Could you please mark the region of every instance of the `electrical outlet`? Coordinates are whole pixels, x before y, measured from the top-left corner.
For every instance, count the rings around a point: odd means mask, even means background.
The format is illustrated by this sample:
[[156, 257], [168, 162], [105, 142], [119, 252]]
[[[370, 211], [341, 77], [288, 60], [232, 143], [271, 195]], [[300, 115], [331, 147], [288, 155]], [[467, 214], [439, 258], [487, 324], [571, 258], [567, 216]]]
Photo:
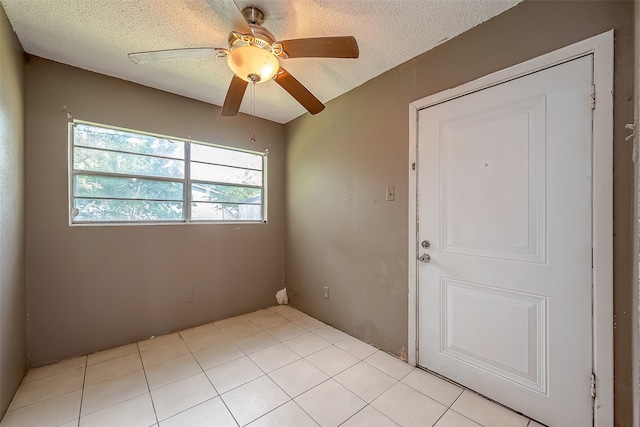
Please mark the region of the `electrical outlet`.
[[193, 291], [191, 290], [187, 290], [186, 292], [185, 290], [184, 301], [186, 303], [192, 303], [193, 301]]
[[324, 297], [325, 299], [329, 299], [329, 287], [326, 286], [322, 289], [324, 289]]

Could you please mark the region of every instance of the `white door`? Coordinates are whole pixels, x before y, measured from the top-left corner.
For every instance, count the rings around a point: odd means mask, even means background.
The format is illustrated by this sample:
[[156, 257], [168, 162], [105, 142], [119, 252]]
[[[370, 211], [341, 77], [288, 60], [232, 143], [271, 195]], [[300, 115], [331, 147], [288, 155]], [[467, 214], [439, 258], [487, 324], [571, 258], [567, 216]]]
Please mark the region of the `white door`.
[[551, 426], [591, 426], [593, 421], [590, 381], [592, 370], [592, 197], [591, 193], [592, 129], [592, 55], [587, 56], [464, 96], [419, 111], [418, 145], [418, 242], [429, 241], [429, 248], [419, 250], [431, 256], [429, 263], [418, 263], [418, 364]]

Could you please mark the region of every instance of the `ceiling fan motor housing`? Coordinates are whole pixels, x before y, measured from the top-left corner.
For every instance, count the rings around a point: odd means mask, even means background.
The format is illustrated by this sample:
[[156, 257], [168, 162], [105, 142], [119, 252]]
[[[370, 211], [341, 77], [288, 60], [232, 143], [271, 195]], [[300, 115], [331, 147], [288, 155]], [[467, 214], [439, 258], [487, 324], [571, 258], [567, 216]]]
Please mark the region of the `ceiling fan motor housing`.
[[252, 6], [244, 8], [241, 12], [244, 18], [248, 24], [258, 25], [259, 26], [263, 24], [265, 16], [263, 12]]

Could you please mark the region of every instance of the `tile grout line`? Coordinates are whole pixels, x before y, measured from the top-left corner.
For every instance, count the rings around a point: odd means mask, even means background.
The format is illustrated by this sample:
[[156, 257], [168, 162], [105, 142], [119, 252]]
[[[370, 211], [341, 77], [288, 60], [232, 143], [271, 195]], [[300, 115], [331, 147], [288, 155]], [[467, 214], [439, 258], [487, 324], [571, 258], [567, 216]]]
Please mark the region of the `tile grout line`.
[[432, 425], [431, 427], [435, 427], [438, 423], [450, 409], [451, 408], [446, 408], [444, 412], [440, 415]]
[[[13, 412], [27, 408], [32, 406], [38, 404], [75, 392], [82, 389], [72, 390], [64, 393], [53, 396], [37, 401], [28, 404], [19, 408], [9, 409], [15, 398], [18, 393], [23, 385], [32, 383], [50, 378], [59, 375], [65, 374], [78, 369], [83, 368], [83, 366], [76, 366], [76, 367], [52, 374], [46, 376], [41, 378], [24, 382], [24, 377], [20, 384], [18, 389], [12, 398], [10, 402], [9, 408], [7, 408], [6, 413]], [[52, 365], [61, 362], [54, 362]], [[78, 356], [79, 358], [84, 356]], [[49, 364], [44, 366], [50, 366]], [[84, 383], [84, 376], [83, 381]], [[86, 364], [85, 367], [86, 370]]]
[[[292, 402], [297, 406], [315, 423], [319, 426], [320, 424], [306, 411], [294, 400], [296, 398], [309, 391], [332, 379], [332, 376], [326, 379], [307, 390], [297, 395], [296, 397], [291, 397], [275, 380], [270, 377], [268, 373], [264, 374], [290, 399], [281, 405], [262, 415], [255, 420], [251, 421], [251, 423], [263, 417], [281, 407], [290, 402]], [[270, 372], [275, 372], [277, 369], [273, 371]]]
[[78, 427], [80, 424], [81, 417], [82, 411], [82, 406], [84, 398], [84, 392], [88, 367], [88, 355], [86, 355], [85, 358], [85, 363], [84, 370], [82, 387], [81, 391], [80, 404], [78, 414]]
[[[195, 356], [193, 352], [189, 346], [187, 345], [188, 350], [189, 349], [190, 353], [200, 368], [216, 393], [218, 397], [234, 421], [239, 427], [241, 425], [240, 424], [233, 413], [231, 411], [222, 397], [222, 396], [218, 391], [207, 374], [205, 370], [200, 363], [200, 362]], [[199, 404], [199, 405], [211, 400], [215, 399], [215, 397], [213, 398], [208, 400]], [[179, 414], [175, 414], [168, 418], [169, 419], [176, 415], [178, 415]], [[219, 328], [218, 329], [226, 336], [223, 331]], [[185, 411], [194, 408], [192, 407], [190, 408], [185, 410]], [[233, 343], [232, 339], [229, 341]], [[193, 407], [198, 406], [197, 404]], [[239, 350], [242, 351], [242, 349]], [[235, 360], [237, 359], [232, 359]], [[220, 366], [222, 365], [217, 365]], [[211, 369], [214, 367], [210, 368]]]
[[[161, 388], [198, 375], [201, 373], [203, 373], [213, 388], [217, 395], [210, 399], [208, 399], [195, 405], [191, 406], [168, 417], [161, 421], [165, 421], [177, 415], [187, 411], [196, 407], [204, 403], [214, 399], [220, 396], [217, 391], [215, 387], [210, 380], [189, 346], [185, 341], [181, 334], [177, 331], [179, 338], [173, 342], [181, 340], [189, 350], [190, 354], [196, 362], [201, 370], [201, 372], [196, 373], [163, 385], [153, 390], [157, 390]], [[154, 365], [149, 366], [149, 368], [160, 365], [160, 364], [170, 362], [187, 355], [183, 355]], [[155, 405], [153, 402], [153, 398], [151, 394], [151, 390], [147, 380], [147, 383], [152, 402], [154, 406], [154, 413], [155, 411]], [[160, 421], [156, 413], [157, 426], [160, 422]], [[146, 377], [146, 369], [145, 371], [145, 379]]]
[[[374, 366], [369, 364], [365, 359], [361, 359], [359, 362], [344, 370], [332, 377], [330, 377], [355, 395], [356, 394], [352, 391], [345, 385], [334, 377], [349, 369], [355, 366], [361, 362], [365, 363], [374, 369], [391, 378], [396, 382], [388, 388], [383, 391], [369, 402], [365, 401], [366, 405], [342, 423], [339, 425], [342, 425], [352, 418], [357, 414], [365, 409], [365, 408], [370, 407], [375, 410], [394, 424], [399, 426], [400, 425], [390, 418], [385, 414], [379, 411], [374, 407], [373, 408], [372, 403], [389, 390], [393, 387], [401, 382], [401, 381]], [[366, 358], [371, 357], [374, 353]], [[362, 400], [363, 399], [356, 395], [358, 397]], [[380, 351], [379, 349], [376, 351]]]
[[[73, 393], [77, 391], [81, 391], [80, 404], [78, 416], [78, 426], [80, 421], [80, 416], [82, 404], [82, 399], [84, 388], [84, 383], [86, 375], [86, 367], [87, 359], [85, 355], [85, 363], [83, 375], [83, 383], [82, 388], [47, 398], [16, 409], [6, 411], [5, 416], [10, 412], [14, 412], [28, 408], [32, 406], [64, 396]], [[25, 382], [21, 382], [20, 387], [25, 384], [51, 377], [71, 371], [80, 367], [75, 367], [77, 368], [68, 369], [64, 371], [46, 376], [38, 379]], [[74, 420], [70, 420], [62, 424], [65, 424]], [[4, 420], [4, 416], [1, 420], [0, 421]]]
[[[399, 379], [396, 378], [390, 374], [373, 365], [365, 360], [374, 355], [375, 353], [372, 354], [365, 359], [360, 360], [365, 363], [371, 367], [384, 374], [395, 380], [397, 383], [402, 381], [405, 378], [412, 372], [413, 372], [413, 369]], [[411, 365], [406, 364], [409, 366]], [[377, 350], [380, 351], [382, 350]]]
[[[394, 379], [395, 383], [389, 387], [384, 390], [373, 398], [372, 398], [371, 402], [369, 402], [365, 401], [366, 405], [367, 406], [368, 406], [388, 391], [395, 386], [401, 382], [397, 380]], [[341, 385], [345, 388], [364, 401], [364, 400], [363, 398], [355, 394], [355, 392], [351, 390], [348, 386], [344, 384], [337, 379], [333, 378], [337, 383]], [[354, 364], [352, 367], [355, 366]], [[339, 375], [338, 373], [336, 376]]]
[[[85, 415], [86, 416], [102, 411], [128, 401], [139, 397], [144, 395], [148, 393], [150, 396], [154, 410], [155, 414], [155, 406], [153, 402], [153, 398], [151, 396], [151, 392], [147, 381], [148, 391], [144, 392], [134, 396], [132, 396], [124, 400], [114, 403], [108, 405], [98, 410], [92, 412]], [[146, 372], [142, 369], [138, 370], [122, 375], [112, 378], [114, 379], [118, 378], [122, 376], [131, 374], [136, 373], [141, 370], [146, 379]], [[193, 374], [185, 378], [189, 378], [198, 374]], [[92, 387], [100, 383], [89, 386]], [[169, 383], [171, 384], [176, 383], [175, 382]], [[101, 382], [106, 382], [105, 380]], [[157, 420], [157, 415], [156, 418]]]
[[[446, 412], [451, 411], [472, 422], [476, 424], [481, 427], [485, 427], [479, 423], [478, 421], [472, 419], [465, 415], [451, 408], [449, 408]], [[528, 425], [530, 421], [530, 419], [527, 424]]]
[[453, 405], [459, 400], [463, 393], [464, 393], [465, 389], [462, 390], [462, 391], [454, 400], [448, 407], [448, 409], [452, 409]]
[[[446, 408], [442, 414], [434, 423], [431, 427], [435, 426], [438, 422], [450, 409], [455, 412], [451, 407], [456, 400], [461, 396], [462, 392], [456, 398], [449, 406], [443, 404], [437, 400], [432, 397], [427, 395], [421, 391], [415, 388], [410, 385], [401, 381], [405, 378], [415, 370], [416, 368], [413, 369], [402, 377], [401, 379], [397, 379], [389, 374], [376, 367], [372, 365], [364, 359], [360, 360], [365, 363], [383, 374], [384, 374], [393, 379], [395, 382], [393, 385], [386, 389], [365, 406], [370, 406], [374, 409], [377, 409], [372, 406], [372, 403], [396, 385], [401, 384], [408, 387], [434, 402]], [[397, 424], [394, 420], [390, 419], [385, 413], [379, 412], [384, 416], [389, 419], [396, 424]], [[348, 389], [346, 386], [336, 379], [336, 381]], [[477, 424], [475, 421], [465, 417], [471, 421]], [[366, 358], [372, 357], [371, 355]]]
[[[477, 396], [483, 400], [499, 407], [526, 420], [527, 422], [527, 427], [531, 423], [532, 419], [525, 415], [514, 410], [514, 409], [510, 408], [503, 404], [488, 397], [473, 390], [460, 385], [459, 387], [463, 388], [463, 392], [459, 397], [461, 397], [464, 392], [469, 392], [469, 393]], [[455, 412], [467, 418], [480, 425], [480, 423], [451, 408]]]
[[[137, 371], [139, 369], [135, 369], [135, 370], [114, 375], [115, 376], [105, 379], [101, 380], [89, 385], [86, 385], [86, 378], [82, 388], [88, 387], [92, 387], [102, 383], [116, 379], [125, 375], [131, 374]], [[136, 353], [132, 352], [125, 355], [117, 356], [110, 359], [107, 359], [103, 361], [95, 363], [91, 365], [87, 365], [86, 369], [91, 366], [96, 366], [103, 363], [110, 362], [114, 361], [114, 360], [126, 357], [131, 356]], [[86, 377], [86, 372], [85, 375]]]
[[[255, 379], [242, 384], [237, 386], [232, 389], [226, 391], [225, 393], [235, 389], [264, 376], [274, 383], [284, 394], [284, 395], [288, 397], [288, 400], [282, 404], [264, 414], [257, 418], [249, 422], [248, 424], [252, 423], [274, 411], [290, 402], [292, 402], [302, 410], [306, 414], [308, 415], [313, 422], [319, 425], [316, 420], [301, 407], [295, 402], [294, 398], [289, 395], [276, 381], [271, 378], [269, 374], [292, 364], [304, 359], [306, 358], [284, 344], [284, 341], [282, 341], [272, 335], [260, 326], [256, 324], [261, 330], [261, 331], [266, 333], [271, 336], [279, 342], [270, 346], [265, 347], [259, 350], [255, 351], [251, 353], [248, 353], [236, 344], [233, 339], [230, 338], [230, 341], [240, 349], [249, 360], [253, 363], [262, 371], [264, 375]], [[269, 372], [265, 371], [249, 356], [258, 352], [281, 344], [296, 354], [300, 359], [295, 360]], [[221, 395], [219, 395], [223, 403], [236, 422], [239, 426], [240, 424], [228, 407], [225, 402]], [[330, 377], [325, 380], [310, 389], [300, 393], [300, 395], [309, 391], [327, 381], [333, 377]], [[307, 331], [304, 333], [298, 336], [303, 335], [307, 333], [313, 333], [312, 331], [308, 330], [302, 325], [298, 325]], [[296, 324], [296, 323], [288, 319], [288, 323]], [[243, 338], [244, 337], [239, 337], [235, 339]], [[289, 339], [293, 339], [297, 337], [293, 337]], [[311, 362], [306, 361], [310, 364]], [[312, 363], [311, 365], [315, 367]], [[223, 364], [218, 366], [225, 365]], [[248, 336], [253, 334], [249, 334]], [[282, 326], [278, 325], [276, 326]], [[233, 359], [236, 360], [238, 359]], [[225, 362], [228, 363], [230, 362]], [[215, 390], [215, 385], [214, 388]]]
[[383, 413], [379, 411], [369, 403], [366, 404], [366, 405], [354, 414], [341, 423], [339, 426], [343, 425], [358, 414], [359, 413], [363, 411], [368, 407], [370, 407], [374, 410], [379, 413], [384, 417], [395, 425], [399, 427], [401, 427], [400, 425], [390, 418]]
[[[282, 341], [276, 337], [272, 335], [265, 329], [258, 325], [256, 325], [264, 332], [268, 335], [271, 336], [279, 342], [271, 346], [268, 346], [252, 353], [246, 353], [241, 347], [240, 349], [257, 367], [263, 372], [265, 377], [266, 377], [272, 382], [281, 390], [284, 395], [288, 397], [288, 400], [282, 404], [274, 408], [266, 413], [251, 421], [246, 424], [250, 424], [269, 414], [285, 405], [290, 402], [297, 406], [302, 411], [317, 425], [319, 425], [314, 418], [306, 412], [298, 403], [293, 400], [294, 398], [289, 395], [269, 374], [299, 361], [304, 359], [304, 357], [288, 346]], [[286, 364], [275, 369], [270, 372], [266, 372], [251, 358], [250, 354], [256, 353], [265, 349], [279, 345], [279, 343], [283, 345], [294, 353], [301, 358]], [[284, 318], [287, 319], [287, 322], [280, 325], [273, 326], [274, 328], [288, 323], [297, 324], [289, 319], [277, 313], [275, 313]], [[307, 333], [312, 332], [307, 330], [303, 325], [297, 325], [308, 331], [306, 332], [289, 339], [294, 339]], [[240, 423], [237, 424], [240, 425]], [[289, 340], [284, 340], [287, 341]], [[326, 381], [329, 379], [325, 380]], [[251, 380], [254, 381], [256, 380]]]
[[[81, 391], [81, 389], [77, 389], [72, 391], [61, 394], [41, 400], [19, 408], [11, 410], [12, 411], [7, 410], [4, 417], [0, 420], [1, 421], [3, 421], [6, 416], [10, 413], [14, 413], [19, 411], [26, 410], [26, 409], [39, 404], [50, 401], [54, 399], [74, 393], [78, 391]], [[70, 422], [74, 420], [70, 420], [66, 422]]]
[[[246, 424], [247, 425], [248, 425], [257, 421], [287, 404], [291, 402], [292, 403], [294, 404], [301, 410], [318, 426], [320, 426], [318, 422], [299, 405], [295, 402], [294, 398], [291, 398], [285, 391], [285, 393], [289, 398], [289, 400], [262, 415]], [[275, 384], [279, 386], [277, 383]]]
[[[196, 407], [212, 400], [216, 398], [221, 396], [217, 391], [214, 385], [211, 384], [213, 388], [216, 393], [216, 396], [194, 405], [184, 409], [162, 420], [165, 421]], [[198, 373], [191, 375], [169, 383], [155, 389], [156, 390], [163, 387], [167, 386], [186, 379], [191, 378], [203, 372], [210, 384], [211, 382], [210, 380], [199, 363], [195, 357], [194, 358], [202, 371]], [[158, 426], [160, 421], [158, 421]], [[155, 406], [154, 409], [155, 412]], [[157, 420], [157, 414], [156, 417]], [[174, 360], [176, 359], [171, 359]]]
[[142, 366], [142, 370], [145, 378], [145, 382], [146, 382], [150, 400], [151, 401], [154, 414], [156, 421], [156, 425], [160, 426], [159, 425], [159, 421], [157, 413], [149, 384], [146, 371], [143, 360], [142, 359], [141, 351], [139, 347], [138, 343], [136, 343], [136, 347], [138, 348], [138, 355], [140, 359], [140, 362]]
[[330, 376], [330, 378], [333, 378], [354, 366], [360, 362], [365, 361], [362, 359], [360, 359], [356, 356], [338, 347], [334, 344], [331, 345], [309, 355], [310, 356], [333, 346], [342, 351], [343, 351], [359, 360], [355, 363], [337, 372], [333, 375], [330, 375], [319, 367], [310, 361], [307, 361], [310, 363], [318, 369], [325, 373], [325, 374]]
[[[527, 420], [527, 426], [533, 420], [529, 417], [509, 407], [504, 404], [490, 398], [480, 393], [469, 388], [433, 371], [421, 366], [416, 366], [416, 368], [428, 373], [438, 378], [463, 390], [463, 393], [461, 393], [451, 406], [455, 403], [462, 394], [466, 391], [479, 397], [510, 412], [520, 416]], [[454, 410], [457, 413], [461, 415], [460, 413]]]
[[[400, 380], [398, 382], [425, 396], [430, 399], [441, 405], [446, 407], [448, 409], [452, 409], [453, 404], [455, 403], [466, 389], [463, 389], [462, 391], [454, 400], [450, 405], [447, 405], [443, 403], [428, 395], [409, 384], [405, 383]], [[454, 412], [456, 412], [457, 413], [458, 412], [454, 410]]]
[[[318, 384], [303, 392], [297, 395], [296, 398], [314, 389], [331, 380], [335, 382], [357, 398], [362, 400], [366, 405], [339, 424], [339, 426], [343, 424], [358, 413], [363, 410], [368, 406], [370, 406], [370, 404], [350, 390], [336, 379], [335, 380], [335, 376], [339, 375], [342, 371], [333, 376], [330, 376], [325, 372], [321, 370], [323, 372], [329, 377]], [[317, 424], [319, 425], [321, 424], [317, 421], [294, 400], [295, 398], [290, 399], [304, 412]], [[307, 362], [314, 366], [311, 362]], [[315, 367], [319, 370], [321, 368]]]
[[[359, 361], [347, 368], [341, 371], [330, 377], [332, 379], [349, 391], [355, 395], [352, 391], [347, 387], [335, 378], [337, 376], [361, 362], [365, 363], [369, 366], [383, 374], [393, 379], [395, 382], [392, 386], [386, 389], [370, 402], [365, 401], [366, 405], [342, 423], [340, 425], [344, 424], [346, 422], [355, 415], [363, 410], [368, 406], [371, 406], [375, 411], [375, 407], [370, 404], [377, 399], [385, 393], [390, 389], [396, 385], [400, 383], [407, 386], [429, 399], [436, 403], [446, 407], [445, 411], [443, 413], [434, 423], [432, 427], [436, 425], [437, 423], [444, 415], [450, 408], [443, 405], [438, 401], [416, 389], [407, 384], [403, 383], [402, 380], [408, 376], [412, 372], [417, 368], [412, 366], [413, 369], [406, 374], [402, 376], [402, 378], [398, 379], [376, 367], [371, 364], [366, 360], [381, 350], [375, 347], [376, 351], [362, 359], [350, 352], [337, 346], [336, 344], [345, 340], [351, 337], [357, 340], [358, 339], [347, 334], [348, 336], [340, 340], [335, 343], [331, 344], [337, 348], [357, 358]], [[388, 419], [392, 422], [397, 425], [397, 423], [393, 420], [388, 417], [383, 413], [381, 413], [384, 417]], [[359, 399], [361, 397], [356, 395]], [[315, 389], [319, 384], [314, 387]], [[360, 341], [364, 343], [364, 341], [358, 340]], [[460, 393], [459, 397], [463, 393]], [[386, 352], [382, 352], [386, 354]]]
[[[458, 396], [451, 404], [445, 412], [445, 413], [450, 410], [463, 417], [467, 419], [481, 427], [485, 427], [478, 422], [457, 411], [452, 408], [455, 403], [459, 400], [462, 395], [467, 389], [463, 388], [463, 390]], [[526, 424], [528, 425], [530, 421], [531, 420]]]

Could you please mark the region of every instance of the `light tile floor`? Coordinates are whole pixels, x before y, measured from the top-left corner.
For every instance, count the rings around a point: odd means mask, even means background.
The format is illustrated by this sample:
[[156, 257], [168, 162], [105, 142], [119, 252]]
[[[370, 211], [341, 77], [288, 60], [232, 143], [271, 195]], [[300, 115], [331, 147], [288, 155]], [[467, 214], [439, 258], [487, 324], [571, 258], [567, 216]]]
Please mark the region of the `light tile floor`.
[[541, 427], [537, 423], [408, 364], [288, 306], [277, 306], [271, 308], [42, 367], [29, 370], [0, 425], [4, 427], [19, 426], [121, 426], [134, 427], [261, 426], [303, 427], [310, 426], [379, 427], [393, 426], [456, 427]]

